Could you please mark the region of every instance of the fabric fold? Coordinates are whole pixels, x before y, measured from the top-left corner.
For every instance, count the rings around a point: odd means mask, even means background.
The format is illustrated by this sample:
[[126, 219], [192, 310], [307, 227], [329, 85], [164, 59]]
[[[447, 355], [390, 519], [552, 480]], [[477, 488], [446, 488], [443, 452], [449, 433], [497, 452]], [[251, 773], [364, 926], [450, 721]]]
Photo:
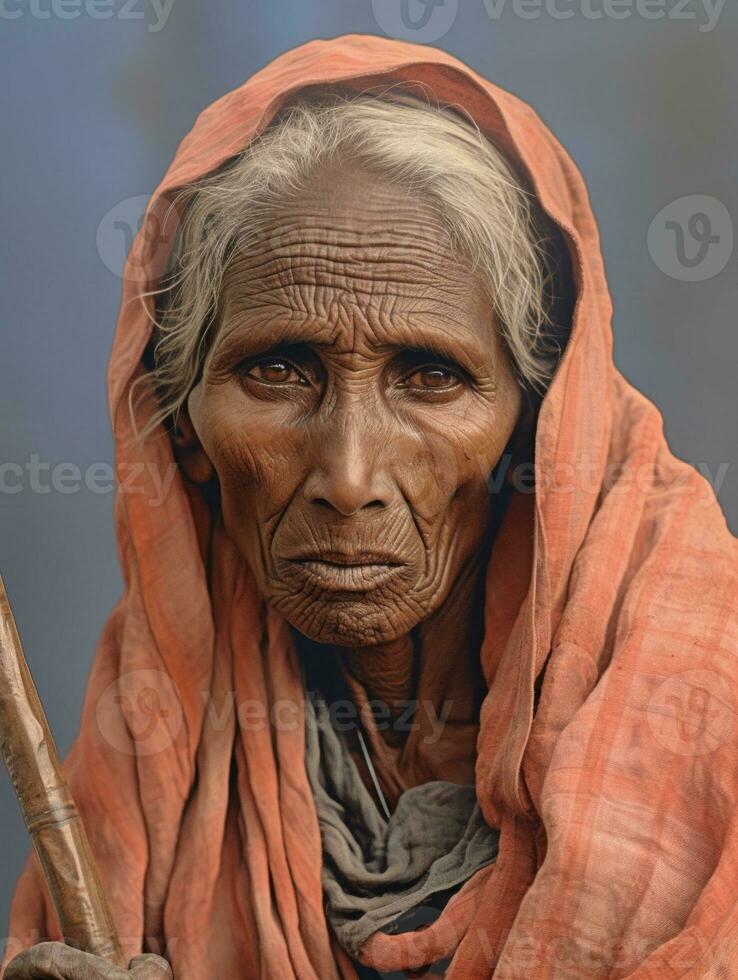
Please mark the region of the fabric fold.
[[394, 932], [400, 918], [414, 911], [419, 925], [427, 912], [432, 916], [423, 925], [436, 918], [432, 911], [439, 899], [458, 888], [497, 857], [499, 833], [485, 822], [477, 802], [475, 788], [440, 780], [425, 783], [404, 791], [388, 820], [381, 814], [363, 782], [345, 742], [332, 726], [328, 706], [319, 691], [309, 691], [305, 703], [306, 765], [314, 797], [322, 838], [322, 876], [327, 920], [344, 948], [357, 959], [364, 942], [376, 931]]

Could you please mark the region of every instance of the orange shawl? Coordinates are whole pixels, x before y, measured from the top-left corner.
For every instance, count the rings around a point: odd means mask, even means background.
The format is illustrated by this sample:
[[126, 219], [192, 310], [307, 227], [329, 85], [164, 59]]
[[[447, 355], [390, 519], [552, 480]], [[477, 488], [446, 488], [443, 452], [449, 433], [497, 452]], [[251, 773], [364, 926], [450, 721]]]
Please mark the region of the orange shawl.
[[[373, 935], [361, 957], [382, 971], [415, 968], [450, 954], [452, 979], [738, 977], [738, 764], [735, 545], [707, 482], [668, 452], [658, 411], [623, 379], [612, 362], [611, 309], [596, 228], [582, 179], [566, 153], [529, 107], [442, 51], [365, 35], [308, 43], [282, 56], [201, 113], [149, 205], [236, 154], [263, 128], [287, 95], [308, 84], [340, 82], [359, 88], [379, 82], [421, 81], [442, 100], [463, 106], [529, 178], [545, 210], [562, 228], [572, 256], [578, 298], [570, 342], [540, 412], [536, 438], [536, 497], [519, 495], [510, 508], [490, 564], [482, 661], [488, 687], [478, 742], [477, 792], [486, 820], [501, 829], [499, 860], [466, 884], [431, 928], [404, 936]], [[354, 970], [328, 931], [322, 907], [320, 835], [304, 765], [300, 678], [285, 624], [258, 599], [242, 562], [196, 492], [175, 473], [162, 503], [159, 483], [174, 467], [169, 441], [161, 432], [135, 448], [127, 398], [150, 334], [150, 300], [141, 295], [163, 270], [167, 243], [139, 234], [131, 253], [109, 372], [109, 393], [119, 475], [135, 492], [118, 491], [116, 517], [125, 591], [104, 632], [89, 680], [81, 728], [66, 765], [122, 940], [130, 954], [165, 946], [177, 979], [354, 977]], [[7, 956], [41, 937], [59, 935], [36, 862], [32, 857], [14, 892]], [[513, 605], [515, 557], [527, 559], [525, 600]], [[151, 396], [137, 409], [142, 423], [153, 404]]]

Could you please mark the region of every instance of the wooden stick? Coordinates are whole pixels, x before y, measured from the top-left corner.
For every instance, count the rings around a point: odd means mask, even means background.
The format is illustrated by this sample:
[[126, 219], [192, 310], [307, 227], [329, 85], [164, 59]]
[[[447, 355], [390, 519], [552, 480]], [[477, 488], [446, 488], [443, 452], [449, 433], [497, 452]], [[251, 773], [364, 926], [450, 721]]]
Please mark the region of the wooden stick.
[[115, 965], [126, 966], [95, 866], [83, 825], [64, 775], [50, 728], [24, 655], [13, 615], [0, 576], [0, 748], [20, 803], [24, 819], [38, 856], [66, 944], [103, 957]]

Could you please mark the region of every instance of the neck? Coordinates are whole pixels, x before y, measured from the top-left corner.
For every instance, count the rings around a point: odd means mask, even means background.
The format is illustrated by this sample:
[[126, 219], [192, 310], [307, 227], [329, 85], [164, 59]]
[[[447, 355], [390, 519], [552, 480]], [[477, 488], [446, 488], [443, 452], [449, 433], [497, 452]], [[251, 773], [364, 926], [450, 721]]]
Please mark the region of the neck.
[[[447, 597], [439, 609], [407, 635], [387, 643], [366, 647], [346, 648], [341, 651], [343, 667], [350, 676], [364, 688], [368, 699], [387, 705], [392, 716], [400, 714], [410, 702], [426, 696], [435, 701], [443, 699], [454, 691], [454, 698], [461, 693], [462, 701], [476, 701], [480, 678], [479, 651], [482, 635], [484, 604], [483, 583], [484, 555], [478, 555], [463, 568]], [[475, 710], [476, 704], [468, 710]]]
[[400, 713], [405, 703], [412, 698], [417, 679], [417, 665], [416, 646], [411, 633], [403, 637], [377, 646], [352, 648], [342, 651], [342, 662], [347, 673], [365, 689], [368, 700], [378, 701], [387, 706], [393, 716]]

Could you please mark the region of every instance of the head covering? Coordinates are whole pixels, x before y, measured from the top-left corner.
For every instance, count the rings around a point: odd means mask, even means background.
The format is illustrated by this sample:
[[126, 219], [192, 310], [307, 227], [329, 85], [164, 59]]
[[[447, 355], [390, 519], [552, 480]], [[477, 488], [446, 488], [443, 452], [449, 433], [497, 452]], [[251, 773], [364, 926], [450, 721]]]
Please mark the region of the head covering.
[[[570, 158], [530, 108], [440, 49], [354, 35], [310, 42], [283, 55], [201, 113], [152, 199], [150, 214], [177, 188], [211, 171], [259, 134], [287, 97], [309, 84], [341, 83], [359, 91], [376, 83], [421, 82], [441, 101], [464, 108], [527, 177], [544, 210], [561, 228], [571, 253], [577, 296], [571, 336], [536, 425], [536, 495], [518, 494], [509, 507], [489, 566], [482, 661], [488, 692], [481, 713], [475, 789], [486, 821], [500, 830], [499, 858], [464, 885], [434, 925], [406, 935], [373, 935], [362, 948], [362, 959], [382, 971], [416, 968], [450, 954], [452, 980], [627, 977], [640, 979], [738, 976], [738, 764], [735, 544], [704, 478], [669, 453], [657, 410], [625, 381], [612, 364], [611, 309], [595, 223], [583, 182]], [[321, 843], [306, 767], [299, 670], [286, 624], [260, 601], [242, 560], [196, 491], [175, 472], [171, 446], [162, 433], [135, 447], [128, 398], [150, 335], [151, 298], [141, 297], [165, 268], [167, 247], [153, 248], [145, 226], [132, 248], [109, 372], [109, 395], [120, 481], [115, 516], [126, 591], [106, 626], [89, 680], [81, 728], [66, 765], [122, 941], [132, 954], [166, 945], [177, 980], [219, 977], [352, 978], [356, 972], [326, 926], [321, 887]], [[7, 953], [57, 931], [36, 861], [31, 857], [14, 896]], [[151, 748], [140, 723], [147, 714], [163, 733]], [[140, 426], [155, 406], [151, 391], [136, 407]], [[522, 605], [515, 598], [519, 582], [527, 584]], [[173, 477], [162, 500], [160, 480]]]

